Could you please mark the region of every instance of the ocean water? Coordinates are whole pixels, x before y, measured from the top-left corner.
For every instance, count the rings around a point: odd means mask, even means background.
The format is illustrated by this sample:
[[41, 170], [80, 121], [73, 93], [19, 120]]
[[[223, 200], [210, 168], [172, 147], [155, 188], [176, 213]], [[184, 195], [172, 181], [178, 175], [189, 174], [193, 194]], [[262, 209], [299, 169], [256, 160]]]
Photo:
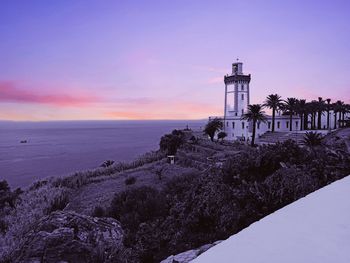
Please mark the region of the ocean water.
[[[26, 187], [36, 180], [51, 176], [57, 176], [69, 174], [77, 171], [95, 168], [101, 165], [105, 160], [124, 161], [130, 161], [149, 150], [158, 150], [160, 137], [174, 129], [181, 129], [187, 126], [193, 129], [201, 129], [206, 121], [88, 121], [54, 122], [0, 122], [0, 180], [7, 180], [11, 187]], [[23, 140], [27, 140], [27, 143], [19, 143]]]

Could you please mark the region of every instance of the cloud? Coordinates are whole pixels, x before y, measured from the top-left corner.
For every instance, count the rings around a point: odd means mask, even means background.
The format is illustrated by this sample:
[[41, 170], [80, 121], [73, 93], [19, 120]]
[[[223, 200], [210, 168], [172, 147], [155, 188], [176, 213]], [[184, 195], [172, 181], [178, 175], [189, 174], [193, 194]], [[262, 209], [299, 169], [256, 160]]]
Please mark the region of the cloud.
[[[175, 100], [165, 99], [147, 99], [148, 104], [139, 104], [137, 100], [124, 101], [122, 105], [118, 103], [114, 105], [116, 109], [105, 112], [105, 117], [115, 119], [193, 119], [206, 118], [210, 115], [220, 114], [221, 110], [221, 107], [216, 107], [210, 104], [192, 102]], [[142, 102], [142, 98], [140, 101]]]
[[213, 77], [208, 79], [207, 82], [209, 84], [220, 84], [224, 83], [224, 77], [222, 76], [218, 77]]
[[21, 103], [46, 104], [58, 106], [63, 107], [78, 107], [100, 101], [101, 100], [97, 96], [85, 94], [84, 93], [78, 94], [77, 93], [73, 94], [56, 93], [50, 94], [46, 94], [37, 90], [26, 90], [22, 88], [17, 87], [14, 82], [8, 82], [0, 81], [0, 102]]

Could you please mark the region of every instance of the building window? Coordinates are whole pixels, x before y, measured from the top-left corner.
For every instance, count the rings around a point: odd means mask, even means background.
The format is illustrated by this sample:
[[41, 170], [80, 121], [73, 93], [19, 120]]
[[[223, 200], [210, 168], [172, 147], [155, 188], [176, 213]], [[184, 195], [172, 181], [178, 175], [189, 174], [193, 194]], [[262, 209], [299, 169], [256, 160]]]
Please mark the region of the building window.
[[229, 122], [226, 122], [226, 126], [228, 127], [229, 126]]
[[298, 121], [296, 121], [295, 124], [296, 128], [298, 128]]
[[232, 129], [236, 128], [235, 127], [235, 122], [232, 122]]
[[232, 133], [232, 137], [234, 138], [234, 133]]
[[257, 125], [257, 129], [260, 129], [260, 122], [258, 122]]
[[242, 109], [242, 116], [244, 113], [244, 109]]
[[242, 121], [242, 129], [244, 129], [245, 125], [244, 121], [243, 123]]
[[280, 122], [278, 120], [277, 124], [277, 128], [280, 129]]
[[268, 129], [272, 128], [271, 127], [271, 122], [268, 122]]
[[289, 121], [287, 121], [286, 124], [286, 128], [289, 128]]
[[235, 116], [237, 116], [237, 112], [236, 111]]
[[241, 90], [244, 91], [244, 84], [242, 84]]
[[244, 94], [241, 94], [241, 99], [244, 100]]

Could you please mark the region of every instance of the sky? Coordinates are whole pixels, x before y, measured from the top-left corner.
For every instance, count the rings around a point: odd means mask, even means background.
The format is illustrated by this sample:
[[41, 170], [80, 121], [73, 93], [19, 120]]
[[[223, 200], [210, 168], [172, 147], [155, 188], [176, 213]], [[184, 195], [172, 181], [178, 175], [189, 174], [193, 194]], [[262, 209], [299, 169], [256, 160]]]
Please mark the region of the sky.
[[29, 121], [64, 120], [149, 119], [200, 119], [223, 114], [224, 90], [223, 76], [231, 73], [231, 65], [237, 58], [244, 63], [243, 72], [251, 75], [251, 103], [262, 103], [267, 95], [278, 92], [283, 98], [294, 97], [310, 100], [320, 97], [350, 102], [350, 1], [297, 1], [219, 1], [193, 1], [189, 0], [179, 1], [112, 1], [66, 0], [57, 1], [21, 0], [0, 0], [0, 120], [22, 120]]

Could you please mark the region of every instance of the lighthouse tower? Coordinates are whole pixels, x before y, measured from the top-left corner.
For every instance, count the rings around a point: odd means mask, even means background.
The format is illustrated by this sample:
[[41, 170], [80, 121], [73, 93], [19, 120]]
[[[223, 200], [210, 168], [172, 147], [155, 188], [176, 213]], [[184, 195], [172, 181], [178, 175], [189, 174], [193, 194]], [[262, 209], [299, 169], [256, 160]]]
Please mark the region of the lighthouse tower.
[[240, 118], [247, 110], [249, 103], [249, 85], [251, 78], [250, 74], [248, 75], [243, 74], [243, 62], [236, 62], [232, 64], [232, 74], [224, 76], [225, 90], [225, 100], [224, 115], [224, 119], [237, 117]]

